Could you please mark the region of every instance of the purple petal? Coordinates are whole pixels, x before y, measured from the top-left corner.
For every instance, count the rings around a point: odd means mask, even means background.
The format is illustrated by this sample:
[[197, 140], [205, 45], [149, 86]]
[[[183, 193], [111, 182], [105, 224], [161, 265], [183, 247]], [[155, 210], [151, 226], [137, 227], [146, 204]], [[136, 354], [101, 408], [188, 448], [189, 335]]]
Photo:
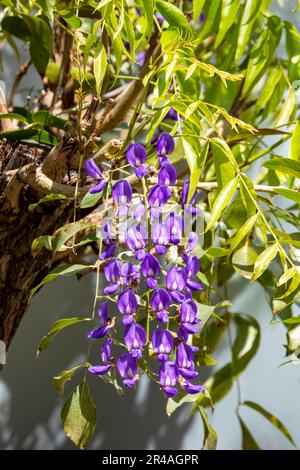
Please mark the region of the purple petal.
[[111, 283], [113, 284], [109, 284], [106, 288], [105, 286], [103, 293], [104, 291], [104, 294], [109, 295], [113, 294], [117, 292], [120, 286], [119, 283]]
[[172, 387], [164, 387], [163, 390], [167, 396], [171, 398], [177, 395], [178, 392], [176, 388]]
[[110, 328], [110, 326], [109, 325], [105, 325], [105, 326], [95, 329], [88, 333], [87, 337], [91, 339], [100, 339], [104, 337], [107, 333]]
[[187, 382], [181, 386], [187, 392], [190, 394], [197, 394], [204, 391], [205, 389], [203, 386], [199, 385], [195, 385], [188, 382]]
[[98, 365], [89, 367], [88, 370], [91, 373], [98, 375], [103, 375], [107, 373], [108, 371], [112, 369], [113, 365], [111, 364], [108, 364], [104, 365]]

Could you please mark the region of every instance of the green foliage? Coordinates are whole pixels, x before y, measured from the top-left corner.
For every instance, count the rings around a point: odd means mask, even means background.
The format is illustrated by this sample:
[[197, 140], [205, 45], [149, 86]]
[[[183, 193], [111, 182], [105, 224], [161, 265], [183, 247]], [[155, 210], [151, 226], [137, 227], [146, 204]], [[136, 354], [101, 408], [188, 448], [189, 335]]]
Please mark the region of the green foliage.
[[[196, 396], [183, 394], [168, 400], [167, 411], [169, 415], [186, 402], [201, 414], [204, 431], [203, 449], [216, 448], [216, 433], [208, 422], [205, 408], [215, 404], [227, 394], [254, 357], [259, 346], [260, 332], [255, 313], [251, 316], [228, 313], [227, 284], [234, 274], [249, 282], [260, 282], [273, 315], [278, 315], [286, 330], [287, 340], [286, 355], [300, 354], [299, 316], [294, 315], [294, 306], [300, 306], [300, 277], [299, 264], [300, 230], [299, 216], [300, 200], [300, 128], [297, 101], [297, 82], [300, 78], [300, 34], [295, 25], [275, 14], [272, 2], [265, 0], [199, 0], [178, 2], [170, 0], [138, 0], [134, 2], [119, 0], [56, 2], [52, 0], [22, 1], [15, 5], [9, 1], [2, 2], [1, 41], [7, 43], [19, 58], [19, 39], [25, 45], [34, 66], [52, 91], [58, 85], [62, 65], [53, 55], [53, 25], [59, 26], [72, 40], [71, 61], [67, 77], [76, 91], [77, 103], [81, 106], [96, 97], [102, 105], [106, 105], [106, 93], [136, 82], [144, 92], [130, 96], [128, 115], [112, 131], [101, 136], [102, 142], [95, 142], [95, 152], [112, 137], [116, 138], [120, 129], [127, 134], [124, 145], [117, 155], [116, 167], [126, 164], [123, 151], [131, 140], [146, 141], [150, 164], [154, 163], [154, 149], [151, 142], [158, 129], [172, 134], [176, 139], [176, 148], [170, 159], [179, 167], [184, 179], [190, 177], [189, 202], [197, 187], [203, 190], [199, 207], [203, 212], [206, 224], [203, 245], [197, 254], [201, 260], [202, 269], [199, 278], [206, 288], [196, 298], [202, 329], [196, 340], [201, 344], [197, 362], [202, 367], [215, 365], [215, 348], [223, 332], [231, 328], [236, 334], [232, 347], [232, 361], [211, 373], [205, 384], [206, 391]], [[17, 123], [13, 130], [1, 130], [0, 137], [54, 147], [77, 116], [78, 109], [66, 110], [69, 120], [44, 109], [37, 111], [17, 107], [0, 117]], [[64, 406], [62, 417], [65, 430], [77, 446], [84, 447], [91, 437], [96, 421], [96, 413], [85, 382], [76, 388]], [[99, 241], [94, 226], [75, 221], [62, 227], [53, 234], [43, 234], [32, 243], [33, 256], [45, 248], [55, 254]], [[49, 281], [58, 277], [98, 269], [101, 263], [92, 265], [76, 264], [56, 267], [33, 289], [32, 294]], [[28, 206], [34, 218], [42, 209], [65, 203], [66, 197], [60, 194], [51, 194]], [[88, 366], [88, 361], [54, 378], [53, 382], [58, 393], [63, 394], [65, 384]], [[293, 444], [292, 438], [282, 423], [259, 405], [247, 400], [244, 404], [256, 411], [272, 423]], [[74, 212], [94, 208], [103, 195], [88, 193], [82, 198], [76, 193]], [[41, 341], [40, 350], [44, 349], [60, 330], [69, 324], [80, 322], [89, 318], [60, 320]], [[242, 417], [238, 414], [244, 449], [259, 449], [258, 445]], [[138, 54], [143, 51], [151, 55], [149, 68], [141, 74]], [[170, 108], [177, 112], [178, 120], [165, 119]], [[116, 377], [110, 376], [108, 380], [121, 393]], [[282, 150], [282, 144], [289, 141], [289, 151]], [[85, 138], [89, 131], [87, 125], [83, 132]], [[198, 21], [202, 12], [205, 18], [203, 22]]]

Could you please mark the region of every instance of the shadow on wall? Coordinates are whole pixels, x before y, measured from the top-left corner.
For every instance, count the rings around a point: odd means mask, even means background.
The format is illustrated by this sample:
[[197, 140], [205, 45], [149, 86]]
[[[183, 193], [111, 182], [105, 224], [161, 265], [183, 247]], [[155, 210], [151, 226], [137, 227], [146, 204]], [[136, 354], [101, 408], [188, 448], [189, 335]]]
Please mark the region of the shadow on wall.
[[[86, 337], [87, 328], [82, 327], [82, 324], [72, 326], [59, 334], [50, 346], [35, 359], [37, 346], [41, 338], [49, 329], [53, 322], [59, 318], [88, 315], [91, 307], [90, 303], [93, 296], [92, 276], [83, 279], [78, 283], [75, 278], [55, 281], [39, 292], [22, 322], [7, 355], [7, 364], [1, 374], [0, 391], [0, 448], [5, 449], [70, 449], [74, 447], [65, 436], [60, 423], [59, 414], [62, 403], [51, 384], [51, 378], [61, 371], [85, 361], [85, 354], [88, 344]], [[93, 397], [99, 412], [99, 423], [96, 434], [89, 447], [93, 449], [143, 449], [147, 448], [174, 449], [181, 449], [183, 437], [191, 424], [185, 409], [169, 420], [165, 412], [166, 401], [158, 386], [149, 383], [146, 379], [141, 381], [137, 391], [128, 391], [124, 399], [120, 399], [111, 385], [104, 383], [95, 376], [90, 376], [89, 382]], [[95, 341], [93, 362], [99, 362], [99, 349]], [[66, 389], [69, 394], [79, 377], [75, 377], [72, 384], [68, 383]]]

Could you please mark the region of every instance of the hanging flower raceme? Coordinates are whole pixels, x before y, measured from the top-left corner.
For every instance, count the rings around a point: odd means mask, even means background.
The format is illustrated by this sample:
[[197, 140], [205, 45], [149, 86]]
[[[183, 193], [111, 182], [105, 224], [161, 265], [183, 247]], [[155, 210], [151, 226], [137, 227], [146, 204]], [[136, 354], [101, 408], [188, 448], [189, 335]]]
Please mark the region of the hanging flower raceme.
[[[184, 205], [187, 201], [189, 189], [189, 181], [185, 182], [182, 191], [182, 197], [178, 212], [173, 210], [165, 215], [177, 178], [176, 169], [170, 162], [169, 157], [174, 150], [174, 138], [164, 131], [159, 136], [155, 145], [159, 166], [157, 184], [147, 187], [147, 152], [141, 144], [134, 142], [129, 145], [126, 151], [126, 158], [138, 178], [144, 178], [142, 187], [148, 191], [141, 196], [138, 189], [135, 193], [126, 179], [115, 181], [112, 186], [112, 197], [117, 214], [123, 225], [129, 221], [119, 238], [114, 232], [109, 218], [103, 225], [103, 250], [100, 256], [100, 270], [107, 282], [104, 286], [103, 293], [106, 298], [101, 303], [98, 311], [100, 325], [88, 334], [89, 338], [100, 339], [105, 338], [101, 347], [102, 364], [90, 366], [88, 370], [93, 374], [101, 376], [107, 374], [105, 379], [115, 384], [117, 372], [121, 377], [124, 387], [134, 388], [143, 369], [151, 377], [157, 374], [153, 371], [158, 369], [158, 379], [164, 393], [169, 397], [177, 396], [178, 387], [188, 393], [195, 394], [203, 391], [203, 387], [192, 382], [198, 375], [194, 358], [198, 348], [192, 345], [192, 335], [197, 335], [200, 331], [197, 306], [193, 299], [193, 292], [202, 290], [203, 286], [197, 279], [200, 268], [200, 263], [194, 252], [198, 242], [198, 235], [192, 231], [186, 236], [184, 232]], [[111, 303], [115, 303], [116, 315], [111, 321], [108, 317], [108, 308]], [[97, 180], [102, 176], [91, 162], [89, 172]], [[115, 349], [122, 348], [113, 359], [111, 349], [113, 344]], [[152, 372], [151, 367], [155, 360], [157, 365]], [[196, 192], [191, 199], [193, 204], [196, 200]], [[126, 248], [122, 252], [122, 246], [125, 242]]]
[[129, 164], [130, 165], [134, 168], [136, 176], [140, 178], [144, 176], [148, 173], [147, 167], [145, 163], [147, 159], [147, 153], [145, 149], [141, 144], [137, 143], [133, 143], [128, 146], [128, 147], [126, 151], [126, 157]]
[[84, 168], [88, 175], [92, 178], [99, 181], [90, 189], [89, 193], [90, 192], [92, 194], [100, 192], [103, 190], [107, 183], [107, 181], [103, 174], [97, 165], [92, 158], [88, 158], [85, 162], [84, 164]]

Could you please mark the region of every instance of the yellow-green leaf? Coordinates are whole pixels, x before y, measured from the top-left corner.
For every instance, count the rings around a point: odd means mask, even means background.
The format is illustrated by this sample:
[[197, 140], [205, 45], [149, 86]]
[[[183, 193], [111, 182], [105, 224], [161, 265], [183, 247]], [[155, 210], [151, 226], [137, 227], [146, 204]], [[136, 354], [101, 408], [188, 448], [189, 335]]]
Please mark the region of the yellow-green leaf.
[[220, 217], [223, 211], [229, 204], [236, 190], [238, 183], [238, 178], [235, 178], [226, 185], [219, 194], [213, 205], [210, 218], [206, 228], [206, 232], [213, 227]]
[[106, 51], [102, 43], [99, 43], [96, 49], [95, 53], [93, 69], [96, 83], [96, 92], [99, 97], [101, 96], [102, 85], [104, 80], [107, 68], [107, 56]]
[[93, 435], [97, 421], [97, 410], [90, 394], [87, 383], [84, 382], [77, 386], [66, 401], [62, 409], [61, 418], [64, 430], [66, 434], [73, 442], [76, 446], [82, 449], [87, 445]]
[[274, 243], [274, 244], [265, 249], [257, 258], [255, 262], [254, 269], [253, 277], [252, 278], [252, 282], [259, 278], [264, 272], [268, 267], [271, 262], [275, 257], [278, 251], [278, 248], [276, 243]]

